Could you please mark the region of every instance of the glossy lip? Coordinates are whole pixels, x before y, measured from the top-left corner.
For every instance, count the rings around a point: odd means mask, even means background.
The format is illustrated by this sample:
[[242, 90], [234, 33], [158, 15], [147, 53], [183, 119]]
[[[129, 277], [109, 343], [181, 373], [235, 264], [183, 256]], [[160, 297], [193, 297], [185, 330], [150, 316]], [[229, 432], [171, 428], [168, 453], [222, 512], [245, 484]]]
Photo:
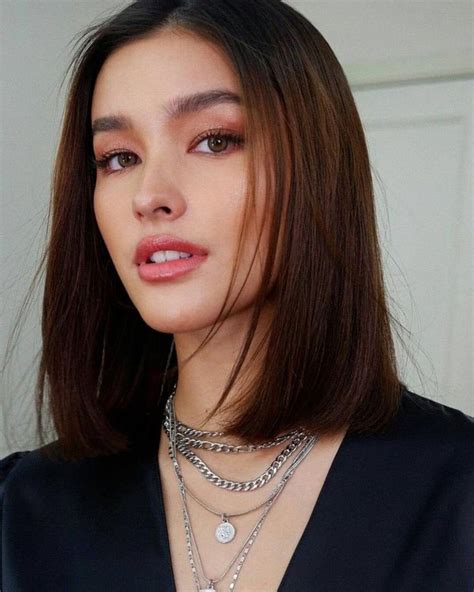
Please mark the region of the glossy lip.
[[[145, 281], [154, 282], [171, 280], [180, 277], [199, 266], [206, 260], [208, 253], [204, 248], [197, 245], [170, 235], [157, 235], [148, 237], [139, 242], [137, 247], [135, 257], [135, 263], [138, 267], [138, 275]], [[161, 263], [147, 263], [151, 255], [156, 251], [172, 250], [184, 252], [192, 254], [191, 258], [177, 260]]]
[[137, 247], [134, 261], [136, 265], [140, 265], [145, 264], [153, 253], [158, 251], [173, 250], [189, 253], [193, 255], [203, 256], [207, 256], [207, 251], [202, 247], [179, 238], [172, 235], [163, 234], [161, 235], [149, 236], [140, 241]]

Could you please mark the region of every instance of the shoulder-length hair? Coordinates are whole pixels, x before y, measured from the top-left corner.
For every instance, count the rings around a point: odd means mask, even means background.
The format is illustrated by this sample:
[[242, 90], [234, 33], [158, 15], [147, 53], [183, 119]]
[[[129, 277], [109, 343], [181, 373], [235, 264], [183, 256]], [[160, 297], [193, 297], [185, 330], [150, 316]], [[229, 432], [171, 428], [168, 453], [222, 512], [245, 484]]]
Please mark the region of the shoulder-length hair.
[[[372, 178], [364, 131], [343, 69], [321, 33], [299, 13], [279, 0], [140, 0], [84, 32], [74, 56], [61, 136], [53, 175], [49, 241], [45, 255], [46, 267], [42, 324], [43, 347], [37, 385], [37, 423], [40, 439], [44, 443], [43, 411], [47, 406], [64, 457], [79, 458], [116, 453], [137, 446], [156, 446], [165, 395], [159, 395], [172, 336], [152, 329], [141, 318], [121, 284], [102, 239], [92, 210], [96, 170], [92, 167], [91, 100], [96, 78], [105, 60], [118, 48], [169, 27], [178, 27], [216, 45], [230, 60], [240, 81], [242, 105], [246, 114], [246, 148], [248, 152], [248, 216], [261, 164], [264, 168], [271, 223], [268, 252], [248, 334], [224, 391], [208, 419], [220, 408], [234, 412], [226, 431], [248, 442], [259, 442], [299, 426], [319, 435], [334, 433], [343, 428], [359, 433], [384, 431], [397, 411], [403, 386], [398, 377], [377, 234]], [[240, 376], [264, 305], [271, 297], [275, 313], [257, 351], [264, 352], [261, 364], [231, 406], [225, 399]], [[279, 239], [282, 255], [273, 291], [268, 292]], [[175, 381], [178, 371], [175, 355], [166, 378]], [[226, 318], [220, 314], [200, 350]]]

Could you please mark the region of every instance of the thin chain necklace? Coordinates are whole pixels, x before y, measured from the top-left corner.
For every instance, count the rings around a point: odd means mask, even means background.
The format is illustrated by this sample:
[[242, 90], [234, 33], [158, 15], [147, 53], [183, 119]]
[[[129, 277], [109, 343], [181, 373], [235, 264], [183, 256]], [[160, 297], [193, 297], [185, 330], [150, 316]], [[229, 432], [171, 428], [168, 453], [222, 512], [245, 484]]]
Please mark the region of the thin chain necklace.
[[[221, 575], [215, 579], [210, 579], [205, 574], [202, 561], [193, 532], [186, 499], [186, 489], [176, 452], [176, 422], [174, 412], [174, 406], [171, 406], [170, 424], [170, 434], [169, 451], [178, 481], [178, 486], [182, 501], [183, 515], [188, 556], [197, 592], [216, 592], [214, 586], [225, 577], [240, 555], [240, 559], [229, 586], [229, 592], [233, 592], [243, 564], [258, 533], [269, 511], [300, 463], [306, 456], [314, 445], [316, 440], [315, 436], [309, 437], [307, 443], [288, 468], [279, 484], [275, 490], [275, 495], [265, 502], [265, 509], [241, 548]], [[204, 578], [208, 583], [206, 588], [201, 588], [193, 551], [193, 544], [196, 549], [200, 570]]]
[[[252, 452], [256, 450], [269, 448], [277, 445], [295, 436], [298, 432], [297, 429], [277, 437], [271, 441], [258, 444], [234, 445], [227, 443], [209, 441], [200, 439], [204, 436], [211, 437], [217, 437], [226, 436], [225, 432], [211, 431], [203, 431], [192, 428], [181, 422], [176, 417], [176, 440], [178, 445], [217, 452], [230, 453]], [[164, 427], [169, 430], [168, 416], [165, 416], [164, 423]]]
[[[203, 437], [219, 437], [226, 436], [226, 433], [222, 431], [210, 431], [198, 430], [183, 423], [177, 418], [175, 413], [176, 427], [176, 439], [177, 443], [196, 448], [200, 448], [217, 452], [231, 453], [236, 452], [252, 452], [256, 450], [269, 448], [277, 445], [293, 437], [302, 431], [294, 430], [279, 436], [270, 441], [258, 444], [235, 445], [219, 442], [212, 442], [199, 439]], [[169, 428], [168, 418], [171, 403], [176, 392], [177, 384], [175, 381], [170, 397], [168, 397], [165, 408], [164, 427]]]

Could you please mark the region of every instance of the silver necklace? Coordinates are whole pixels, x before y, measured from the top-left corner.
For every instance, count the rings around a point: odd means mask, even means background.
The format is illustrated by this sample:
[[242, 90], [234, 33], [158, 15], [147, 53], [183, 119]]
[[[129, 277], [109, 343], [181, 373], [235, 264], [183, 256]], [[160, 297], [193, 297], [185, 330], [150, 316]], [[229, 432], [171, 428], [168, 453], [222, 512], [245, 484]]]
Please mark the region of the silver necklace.
[[[316, 439], [313, 435], [287, 469], [278, 487], [275, 489], [276, 493], [272, 498], [265, 502], [265, 508], [261, 516], [243, 545], [234, 557], [222, 575], [215, 579], [211, 579], [206, 576], [203, 567], [202, 561], [193, 532], [186, 501], [186, 489], [176, 453], [176, 430], [172, 410], [171, 419], [170, 424], [171, 428], [170, 432], [171, 436], [169, 446], [170, 453], [178, 480], [179, 489], [182, 500], [183, 514], [188, 555], [197, 592], [216, 592], [214, 586], [225, 577], [240, 555], [240, 559], [229, 586], [229, 592], [233, 592], [243, 564], [254, 541], [259, 532], [264, 520], [272, 506], [299, 465], [315, 444]], [[206, 588], [201, 588], [193, 552], [193, 544], [196, 549], [201, 571], [204, 578], [208, 583]]]
[[[252, 452], [256, 450], [269, 448], [277, 445], [295, 436], [299, 430], [294, 430], [279, 436], [270, 441], [258, 444], [236, 445], [220, 442], [214, 442], [207, 440], [202, 440], [202, 436], [213, 437], [217, 437], [226, 436], [225, 432], [197, 430], [182, 423], [176, 417], [176, 440], [179, 445], [193, 448], [209, 450], [214, 452], [233, 453]], [[167, 408], [164, 420], [164, 427], [169, 431], [169, 411]], [[172, 402], [168, 400], [167, 405]]]
[[[277, 456], [271, 464], [261, 475], [254, 479], [242, 482], [224, 479], [212, 471], [208, 465], [197, 455], [190, 450], [187, 446], [177, 445], [177, 450], [198, 469], [209, 482], [219, 487], [232, 491], [251, 491], [261, 487], [271, 480], [289, 457], [303, 445], [307, 437], [305, 430], [296, 430], [296, 434], [289, 445], [282, 451]], [[174, 396], [176, 389], [176, 385], [167, 401], [163, 426], [168, 438], [170, 438], [170, 415], [174, 410]]]
[[[300, 430], [293, 430], [285, 434], [276, 437], [273, 440], [258, 444], [236, 445], [219, 442], [214, 442], [200, 439], [203, 437], [221, 437], [227, 434], [221, 431], [208, 431], [198, 430], [187, 425], [179, 421], [175, 413], [176, 423], [176, 440], [179, 445], [188, 446], [193, 448], [204, 449], [216, 452], [231, 453], [252, 452], [256, 450], [269, 448], [277, 445], [303, 432]], [[167, 401], [165, 408], [164, 425], [165, 429], [169, 430], [169, 419], [170, 408], [176, 392], [177, 383], [175, 383], [172, 392]]]
[[276, 494], [280, 484], [278, 484], [272, 491], [268, 497], [261, 503], [247, 510], [236, 513], [221, 512], [214, 509], [198, 498], [190, 488], [189, 486], [186, 487], [187, 493], [202, 507], [211, 513], [221, 518], [221, 523], [215, 528], [215, 537], [218, 542], [225, 544], [230, 542], [235, 538], [236, 528], [229, 520], [229, 518], [238, 517], [252, 513], [259, 509], [269, 502]]
[[[211, 513], [221, 518], [221, 522], [217, 526], [215, 530], [215, 537], [217, 541], [223, 544], [226, 544], [232, 541], [235, 537], [237, 530], [234, 524], [228, 519], [249, 514], [259, 509], [272, 500], [275, 495], [277, 495], [281, 482], [276, 486], [265, 500], [256, 506], [254, 506], [247, 510], [234, 513], [218, 511], [212, 508], [203, 501], [198, 498], [188, 485], [186, 488], [187, 493], [202, 507]], [[309, 435], [305, 438], [304, 445], [309, 439]]]
[[[272, 493], [260, 504], [247, 511], [236, 514], [221, 512], [216, 511], [203, 502], [190, 490], [188, 490], [189, 495], [198, 503], [207, 510], [216, 515], [220, 516], [221, 521], [217, 526], [214, 534], [217, 541], [223, 544], [227, 544], [235, 538], [236, 532], [236, 526], [228, 519], [233, 517], [253, 512], [260, 508], [273, 498], [278, 487], [276, 487]], [[174, 438], [175, 448], [183, 454], [182, 448], [176, 445], [178, 438], [178, 429], [180, 424], [183, 429], [188, 429], [192, 431], [199, 432], [182, 424], [177, 420], [174, 404], [174, 397], [176, 390], [176, 382], [173, 390], [167, 401], [165, 411], [164, 428], [169, 439], [171, 439], [170, 427], [171, 423], [171, 417], [173, 417], [175, 428], [175, 436]], [[297, 442], [301, 447], [308, 441], [309, 435], [303, 431], [294, 430], [293, 432], [301, 434]], [[233, 482], [241, 489], [245, 491], [245, 485], [249, 482]], [[210, 471], [208, 473], [212, 473], [211, 478], [221, 479]], [[211, 435], [214, 432], [206, 432]], [[298, 447], [293, 443], [296, 449]]]
[[[177, 442], [180, 446], [184, 446], [199, 449], [203, 449], [214, 452], [233, 453], [252, 452], [261, 449], [266, 449], [277, 445], [296, 435], [296, 431], [283, 435], [271, 441], [260, 444], [236, 445], [220, 442], [214, 442], [187, 436], [184, 431], [177, 434]], [[165, 425], [168, 430], [169, 428], [168, 421], [165, 418]]]

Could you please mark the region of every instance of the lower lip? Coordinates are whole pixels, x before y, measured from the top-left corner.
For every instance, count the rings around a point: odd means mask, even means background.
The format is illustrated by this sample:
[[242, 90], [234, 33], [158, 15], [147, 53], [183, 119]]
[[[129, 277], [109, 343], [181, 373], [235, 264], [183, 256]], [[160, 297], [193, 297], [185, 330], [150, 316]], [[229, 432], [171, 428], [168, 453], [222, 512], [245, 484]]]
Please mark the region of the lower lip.
[[191, 257], [186, 259], [182, 259], [161, 263], [152, 263], [140, 264], [138, 268], [139, 277], [145, 281], [153, 282], [173, 280], [186, 274], [201, 265], [208, 256], [194, 255]]

